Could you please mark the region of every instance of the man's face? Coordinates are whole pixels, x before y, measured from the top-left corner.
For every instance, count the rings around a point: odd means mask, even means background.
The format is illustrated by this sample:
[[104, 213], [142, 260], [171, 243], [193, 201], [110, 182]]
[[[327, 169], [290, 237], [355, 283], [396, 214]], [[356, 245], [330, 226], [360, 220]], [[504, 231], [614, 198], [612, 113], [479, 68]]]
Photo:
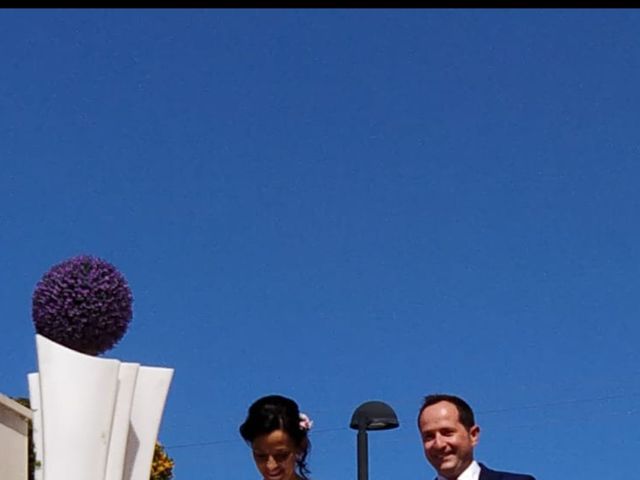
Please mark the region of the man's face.
[[419, 417], [419, 426], [426, 458], [439, 474], [448, 479], [455, 479], [466, 469], [473, 459], [473, 448], [478, 442], [480, 429], [476, 424], [468, 430], [459, 422], [459, 414], [456, 406], [449, 402], [442, 401], [425, 408]]

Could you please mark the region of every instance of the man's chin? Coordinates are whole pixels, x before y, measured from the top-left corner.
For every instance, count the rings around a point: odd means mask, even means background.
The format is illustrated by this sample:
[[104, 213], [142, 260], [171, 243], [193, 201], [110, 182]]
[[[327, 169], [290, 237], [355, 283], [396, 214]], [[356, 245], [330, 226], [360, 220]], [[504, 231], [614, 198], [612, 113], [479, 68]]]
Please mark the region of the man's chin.
[[438, 474], [446, 478], [456, 478], [461, 473], [459, 470], [459, 466], [455, 460], [456, 459], [443, 459], [435, 468]]

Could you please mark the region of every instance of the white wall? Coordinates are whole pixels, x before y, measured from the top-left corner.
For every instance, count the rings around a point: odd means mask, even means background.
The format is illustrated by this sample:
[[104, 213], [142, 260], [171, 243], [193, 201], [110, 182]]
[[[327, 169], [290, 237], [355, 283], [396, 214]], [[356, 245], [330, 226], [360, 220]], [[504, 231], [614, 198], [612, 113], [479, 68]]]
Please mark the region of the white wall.
[[26, 480], [28, 477], [28, 422], [31, 417], [31, 411], [8, 397], [0, 394], [0, 479], [5, 480]]

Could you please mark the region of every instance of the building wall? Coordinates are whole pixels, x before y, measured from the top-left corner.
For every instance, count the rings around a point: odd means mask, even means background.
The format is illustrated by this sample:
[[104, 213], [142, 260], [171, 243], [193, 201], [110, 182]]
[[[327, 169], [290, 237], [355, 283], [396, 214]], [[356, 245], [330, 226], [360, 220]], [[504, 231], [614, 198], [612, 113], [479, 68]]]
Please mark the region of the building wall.
[[26, 480], [28, 476], [28, 420], [4, 403], [0, 403], [0, 479], [5, 480]]

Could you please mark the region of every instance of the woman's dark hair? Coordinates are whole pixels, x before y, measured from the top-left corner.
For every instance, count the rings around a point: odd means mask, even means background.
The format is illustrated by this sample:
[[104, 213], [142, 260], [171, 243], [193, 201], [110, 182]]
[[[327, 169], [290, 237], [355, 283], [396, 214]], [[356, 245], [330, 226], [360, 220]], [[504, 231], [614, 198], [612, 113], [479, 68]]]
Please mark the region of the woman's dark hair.
[[307, 475], [311, 472], [305, 462], [311, 447], [306, 430], [300, 427], [300, 413], [297, 403], [291, 399], [278, 395], [268, 395], [257, 400], [249, 407], [247, 418], [239, 428], [242, 437], [250, 446], [257, 437], [268, 434], [277, 430], [282, 430], [287, 433], [298, 450], [296, 459], [297, 473], [304, 480], [309, 480]]

